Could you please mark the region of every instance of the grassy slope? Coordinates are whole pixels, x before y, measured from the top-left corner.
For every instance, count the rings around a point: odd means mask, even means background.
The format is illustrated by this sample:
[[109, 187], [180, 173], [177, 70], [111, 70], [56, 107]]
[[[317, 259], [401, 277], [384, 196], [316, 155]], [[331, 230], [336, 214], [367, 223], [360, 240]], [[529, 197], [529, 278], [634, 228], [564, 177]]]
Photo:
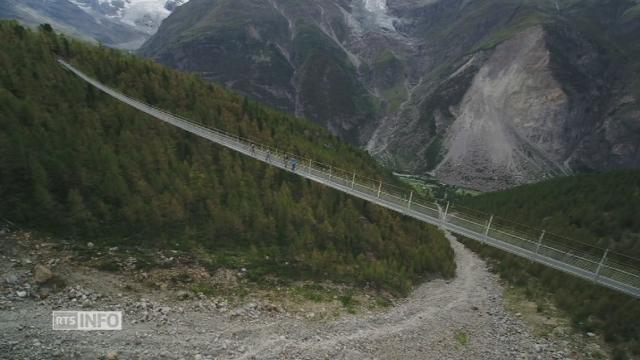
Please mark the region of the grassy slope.
[[163, 124], [101, 94], [66, 71], [55, 62], [56, 52], [100, 80], [146, 102], [203, 123], [341, 167], [354, 168], [370, 175], [384, 173], [366, 153], [346, 145], [319, 127], [257, 104], [189, 75], [182, 74], [124, 53], [65, 39], [45, 30], [32, 32], [12, 22], [0, 22], [0, 199], [0, 215], [17, 223], [58, 235], [127, 246], [203, 249], [222, 259], [231, 252], [267, 272], [299, 278], [325, 278], [353, 283], [367, 283], [402, 293], [430, 272], [451, 276], [455, 268], [452, 251], [440, 231], [268, 167]]
[[[557, 179], [504, 191], [466, 199], [466, 205], [516, 221], [564, 235], [570, 238], [609, 248], [640, 259], [640, 170], [583, 175]], [[468, 245], [490, 259], [501, 276], [512, 283], [525, 288], [529, 296], [542, 302], [550, 296], [559, 307], [569, 314], [576, 325], [583, 330], [604, 334], [606, 340], [613, 345], [615, 357], [640, 356], [640, 301], [558, 272], [482, 246], [472, 241], [466, 241]]]
[[[357, 79], [357, 71], [348, 58], [346, 53], [341, 49], [315, 25], [300, 22], [296, 27], [294, 42], [293, 61], [297, 64], [300, 80], [301, 94], [305, 99], [305, 112], [316, 115], [316, 119], [334, 119], [338, 117], [345, 122], [362, 121], [373, 117], [376, 110], [376, 106], [368, 95], [367, 91]], [[342, 131], [344, 138], [357, 143], [357, 134], [360, 127], [355, 125], [350, 132]]]

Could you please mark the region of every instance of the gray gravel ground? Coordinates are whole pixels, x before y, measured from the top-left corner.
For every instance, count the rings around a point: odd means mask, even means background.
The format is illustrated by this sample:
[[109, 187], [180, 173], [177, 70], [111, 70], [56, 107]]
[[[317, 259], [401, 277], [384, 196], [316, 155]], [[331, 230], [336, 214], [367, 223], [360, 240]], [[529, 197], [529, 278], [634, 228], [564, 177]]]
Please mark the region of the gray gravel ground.
[[[120, 276], [96, 271], [83, 274], [65, 289], [42, 300], [27, 295], [23, 298], [18, 296], [18, 291], [32, 292], [25, 280], [33, 274], [16, 266], [10, 254], [3, 254], [0, 264], [4, 281], [0, 301], [0, 359], [94, 359], [99, 358], [122, 359], [562, 359], [578, 357], [568, 349], [568, 343], [535, 337], [519, 317], [505, 311], [503, 303], [503, 290], [497, 279], [476, 255], [451, 238], [458, 266], [457, 277], [451, 281], [433, 280], [419, 287], [406, 299], [383, 311], [360, 311], [356, 314], [344, 314], [336, 318], [319, 320], [311, 314], [304, 316], [287, 312], [260, 300], [232, 305], [223, 300], [198, 297], [180, 301], [169, 297], [136, 292], [113, 294]], [[51, 311], [64, 309], [101, 310], [124, 310], [124, 327], [122, 331], [104, 332], [64, 332], [51, 330]]]

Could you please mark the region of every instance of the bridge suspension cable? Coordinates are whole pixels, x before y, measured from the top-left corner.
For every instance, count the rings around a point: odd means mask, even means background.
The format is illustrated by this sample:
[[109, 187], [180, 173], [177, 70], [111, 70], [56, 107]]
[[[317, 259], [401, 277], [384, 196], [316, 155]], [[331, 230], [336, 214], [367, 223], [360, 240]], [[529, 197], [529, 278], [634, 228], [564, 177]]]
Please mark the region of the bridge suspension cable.
[[514, 223], [495, 216], [491, 216], [451, 203], [441, 204], [420, 199], [400, 188], [375, 180], [360, 176], [355, 172], [341, 169], [251, 141], [221, 130], [212, 129], [164, 111], [127, 96], [93, 79], [61, 59], [57, 59], [60, 64], [86, 82], [116, 99], [162, 121], [245, 155], [316, 182], [411, 217], [513, 254], [635, 297], [640, 299], [640, 260], [566, 239], [551, 233]]

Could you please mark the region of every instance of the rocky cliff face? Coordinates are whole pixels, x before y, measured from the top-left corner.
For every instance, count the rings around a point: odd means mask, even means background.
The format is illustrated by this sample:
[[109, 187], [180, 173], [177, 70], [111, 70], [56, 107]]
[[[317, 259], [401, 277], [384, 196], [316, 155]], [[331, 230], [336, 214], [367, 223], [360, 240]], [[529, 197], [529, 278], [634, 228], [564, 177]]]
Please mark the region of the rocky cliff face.
[[497, 189], [572, 172], [640, 166], [640, 97], [639, 54], [640, 6], [637, 0], [573, 1], [517, 0], [296, 0], [192, 0], [167, 18], [156, 35], [142, 47], [141, 53], [178, 68], [193, 71], [256, 98], [320, 123], [335, 133], [366, 148], [388, 166], [400, 171], [433, 174], [447, 182], [485, 190]]
[[565, 170], [562, 162], [566, 157], [565, 138], [566, 122], [570, 120], [568, 97], [554, 78], [549, 67], [550, 56], [545, 45], [543, 29], [537, 27], [516, 35], [498, 46], [478, 70], [455, 112], [455, 119], [445, 134], [443, 145], [443, 160], [437, 165], [436, 174], [447, 181], [472, 185], [479, 180], [486, 183], [515, 180], [520, 176], [544, 177], [548, 172]]
[[358, 44], [366, 30], [381, 24], [388, 25], [390, 21], [367, 10], [368, 3], [364, 3], [356, 10], [348, 6], [349, 1], [319, 0], [285, 1], [281, 0], [199, 0], [188, 4], [166, 20], [161, 29], [141, 50], [142, 54], [178, 68], [197, 72], [208, 79], [223, 83], [232, 88], [285, 110], [313, 119], [339, 134], [357, 143], [365, 142], [367, 129], [376, 125], [377, 100], [364, 77], [369, 75], [364, 69], [366, 55], [362, 52], [381, 53], [383, 49], [373, 49], [366, 44]]

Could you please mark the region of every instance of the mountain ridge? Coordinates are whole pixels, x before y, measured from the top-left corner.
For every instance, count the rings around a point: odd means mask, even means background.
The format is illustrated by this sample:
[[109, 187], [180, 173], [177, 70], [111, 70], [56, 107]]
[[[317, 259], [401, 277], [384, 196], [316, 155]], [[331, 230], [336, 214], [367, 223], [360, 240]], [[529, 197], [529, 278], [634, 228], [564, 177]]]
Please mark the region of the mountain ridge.
[[189, 0], [19, 0], [6, 0], [0, 6], [0, 18], [16, 19], [30, 26], [36, 26], [44, 23], [48, 23], [58, 30], [69, 35], [87, 40], [99, 42], [108, 46], [130, 50], [134, 50], [141, 46], [152, 34], [156, 32], [162, 20], [175, 9]]
[[[191, 71], [285, 110], [307, 117], [353, 143], [365, 148], [394, 171], [432, 174], [449, 183], [484, 190], [499, 189], [568, 173], [640, 166], [640, 150], [637, 145], [640, 134], [640, 94], [634, 57], [640, 47], [632, 35], [639, 28], [640, 19], [635, 15], [636, 0], [607, 0], [606, 4], [586, 0], [557, 2], [501, 0], [384, 2], [367, 0], [237, 1], [194, 0], [168, 18], [158, 32], [141, 48], [140, 53], [179, 69]], [[490, 110], [478, 112], [478, 105], [488, 100], [486, 89], [494, 87], [497, 81], [504, 82], [503, 92], [492, 94]], [[207, 20], [231, 13], [243, 21], [235, 22], [224, 16], [224, 25]], [[194, 26], [190, 26], [188, 13], [205, 17]], [[295, 61], [311, 47], [314, 52], [302, 62]], [[527, 62], [528, 55], [538, 54], [539, 63]], [[487, 74], [498, 74], [498, 79], [487, 82]], [[232, 58], [237, 69], [220, 59]], [[467, 131], [471, 122], [478, 131]], [[526, 81], [538, 81], [535, 87]], [[511, 67], [511, 73], [500, 73]], [[547, 93], [556, 95], [543, 99]]]

